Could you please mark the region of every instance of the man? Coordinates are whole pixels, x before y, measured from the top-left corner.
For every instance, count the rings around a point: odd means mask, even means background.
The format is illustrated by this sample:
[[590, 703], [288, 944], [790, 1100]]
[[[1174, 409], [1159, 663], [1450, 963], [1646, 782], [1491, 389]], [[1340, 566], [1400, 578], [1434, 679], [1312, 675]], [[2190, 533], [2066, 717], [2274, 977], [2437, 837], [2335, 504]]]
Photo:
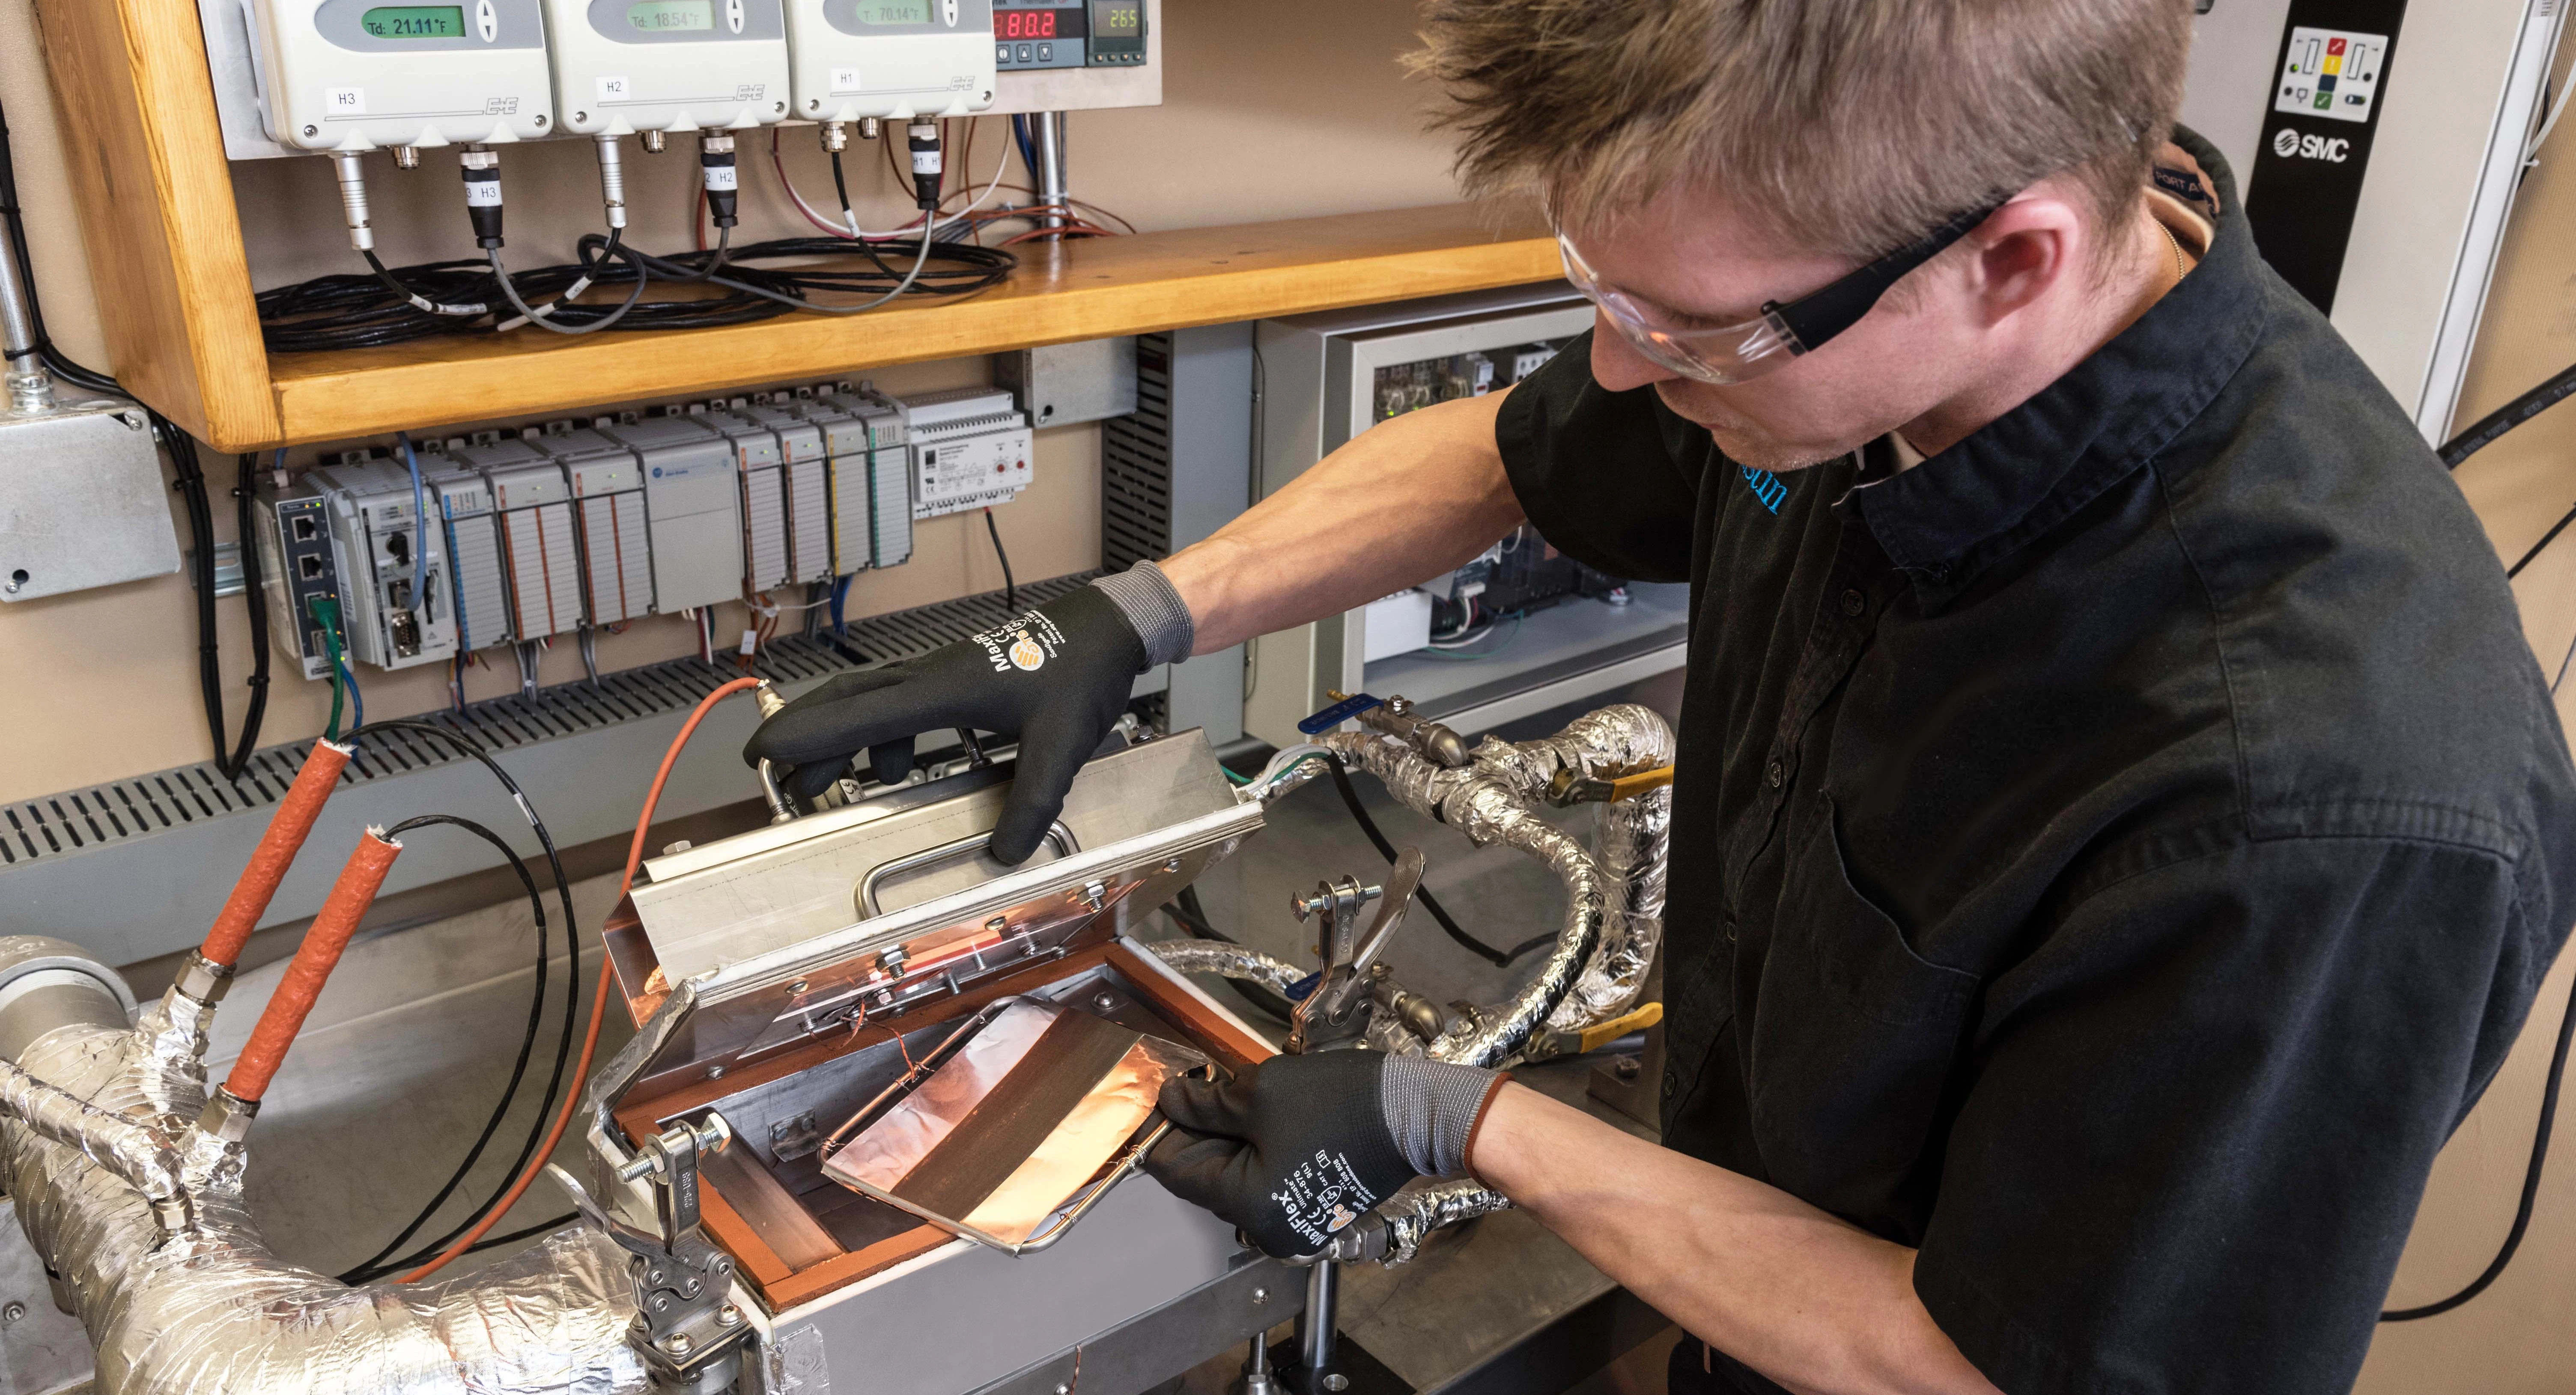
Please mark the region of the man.
[[2576, 909], [2576, 773], [2484, 534], [2403, 414], [2318, 314], [2261, 264], [2215, 150], [2172, 125], [2190, 32], [2187, 0], [1434, 0], [1421, 66], [1449, 87], [1473, 188], [1533, 187], [1549, 201], [1596, 330], [1509, 394], [1437, 405], [1373, 429], [1204, 544], [1047, 605], [1024, 623], [1047, 654], [1025, 671], [975, 645], [836, 683], [768, 723], [749, 748], [828, 779], [855, 750], [962, 721], [1021, 734], [1020, 784], [994, 848], [1025, 857], [1139, 669], [1362, 603], [1465, 561], [1526, 516], [1557, 548], [1615, 575], [1691, 583], [1694, 603], [1671, 842], [1663, 1149], [1464, 1067], [1349, 1052], [1276, 1060], [1228, 1086], [1175, 1091], [1155, 1174], [1277, 1248], [1294, 1248], [1292, 1172], [1319, 1155], [1371, 1197], [1417, 1174], [1473, 1170], [1691, 1333], [1672, 1369], [1676, 1391], [2337, 1391], [2353, 1381], [2434, 1154], [2496, 1070]]

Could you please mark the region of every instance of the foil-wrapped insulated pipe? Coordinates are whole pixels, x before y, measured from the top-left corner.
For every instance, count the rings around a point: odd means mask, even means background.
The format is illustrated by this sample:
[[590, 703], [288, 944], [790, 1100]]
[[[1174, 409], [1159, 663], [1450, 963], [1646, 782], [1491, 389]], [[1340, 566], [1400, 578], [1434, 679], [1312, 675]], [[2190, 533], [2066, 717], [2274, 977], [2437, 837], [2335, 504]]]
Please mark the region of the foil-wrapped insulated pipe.
[[196, 1222], [185, 1235], [167, 1235], [145, 1194], [94, 1152], [66, 1143], [20, 1117], [0, 1113], [0, 1183], [15, 1199], [27, 1236], [55, 1274], [97, 1351], [96, 1389], [104, 1395], [248, 1395], [252, 1392], [380, 1392], [384, 1395], [643, 1395], [649, 1384], [644, 1364], [626, 1340], [635, 1312], [624, 1253], [599, 1231], [575, 1227], [474, 1275], [435, 1283], [349, 1287], [270, 1255], [241, 1195], [246, 1150], [186, 1130], [206, 1097], [196, 1050], [204, 1005], [182, 999], [155, 1004], [132, 1029], [119, 1021], [60, 1025], [36, 1038], [13, 1069], [89, 1111], [141, 1133], [187, 1140], [175, 1161]]
[[1258, 950], [1242, 946], [1202, 940], [1167, 940], [1146, 945], [1162, 962], [1178, 972], [1215, 974], [1230, 979], [1258, 983], [1284, 995], [1290, 987], [1309, 976], [1307, 972]]
[[154, 1132], [133, 1120], [109, 1114], [40, 1080], [15, 1064], [0, 1060], [0, 1115], [21, 1125], [35, 1136], [74, 1150], [133, 1189], [147, 1202], [161, 1231], [172, 1236], [187, 1231], [192, 1223], [191, 1207], [178, 1153]]
[[1551, 1031], [1572, 1032], [1617, 1017], [1633, 1006], [1659, 949], [1665, 900], [1672, 790], [1666, 785], [1634, 798], [1601, 805], [1595, 843], [1607, 911], [1600, 948], [1548, 1022]]
[[1514, 1206], [1510, 1199], [1470, 1178], [1444, 1181], [1403, 1191], [1379, 1208], [1376, 1215], [1386, 1223], [1386, 1241], [1381, 1263], [1389, 1268], [1414, 1260], [1424, 1239], [1434, 1230]]

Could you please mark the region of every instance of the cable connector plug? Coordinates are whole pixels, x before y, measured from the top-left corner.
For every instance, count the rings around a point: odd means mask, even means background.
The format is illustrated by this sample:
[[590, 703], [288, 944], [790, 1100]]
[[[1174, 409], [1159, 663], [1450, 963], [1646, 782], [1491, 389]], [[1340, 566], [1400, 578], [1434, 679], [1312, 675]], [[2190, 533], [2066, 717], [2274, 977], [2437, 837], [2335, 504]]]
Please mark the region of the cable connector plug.
[[606, 224], [613, 230], [627, 227], [625, 186], [621, 149], [618, 135], [603, 132], [595, 137], [601, 179]]
[[467, 148], [460, 156], [468, 212], [478, 246], [489, 250], [503, 247], [503, 199], [498, 168], [499, 154], [479, 144]]
[[353, 249], [363, 252], [371, 251], [374, 246], [368, 199], [360, 156], [357, 152], [339, 151], [330, 155], [337, 177], [344, 213], [344, 220]]
[[699, 157], [704, 195], [712, 222], [717, 228], [731, 228], [738, 224], [738, 176], [734, 136], [728, 132], [708, 132], [701, 136]]
[[936, 210], [939, 205], [944, 168], [939, 129], [934, 119], [923, 117], [912, 120], [907, 130], [912, 172], [917, 194], [917, 207], [927, 212]]

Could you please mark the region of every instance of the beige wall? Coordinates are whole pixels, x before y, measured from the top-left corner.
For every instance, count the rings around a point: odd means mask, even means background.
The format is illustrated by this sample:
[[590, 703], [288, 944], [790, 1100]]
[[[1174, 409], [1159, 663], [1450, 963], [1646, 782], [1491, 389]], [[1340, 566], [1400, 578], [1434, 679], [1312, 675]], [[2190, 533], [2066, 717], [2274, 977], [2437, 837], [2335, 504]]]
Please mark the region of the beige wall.
[[[1277, 38], [1277, 11], [1219, 0], [1172, 0], [1166, 17], [1166, 102], [1158, 108], [1074, 114], [1068, 137], [1072, 188], [1148, 230], [1443, 202], [1452, 197], [1444, 143], [1424, 135], [1394, 61], [1411, 34], [1406, 7], [1361, 0], [1327, 0], [1299, 8], [1300, 37]], [[183, 575], [0, 608], [0, 775], [0, 802], [203, 759], [211, 752], [196, 689], [192, 593]], [[29, 0], [0, 0], [0, 99], [7, 103], [42, 298], [58, 343], [86, 363], [104, 362], [77, 218], [62, 195], [61, 118], [50, 101]], [[326, 161], [293, 158], [237, 164], [234, 184], [257, 287], [352, 269]], [[1040, 433], [1033, 488], [995, 514], [1020, 579], [1059, 575], [1098, 564], [1097, 428], [1074, 427]], [[562, 260], [598, 216], [596, 166], [587, 142], [566, 141], [504, 148], [512, 265]], [[1001, 586], [1001, 572], [976, 514], [923, 523], [912, 562], [855, 581], [849, 611], [859, 617]], [[434, 151], [409, 175], [370, 159], [375, 225], [391, 263], [472, 255], [451, 160]], [[647, 247], [677, 247], [687, 238], [695, 159], [686, 141], [654, 158], [627, 147], [634, 240]], [[807, 231], [776, 184], [765, 139], [745, 141], [743, 242]], [[371, 716], [422, 711], [446, 702], [444, 667], [359, 671]], [[619, 668], [693, 652], [693, 626], [658, 616], [600, 641], [602, 663]], [[264, 744], [318, 734], [329, 711], [329, 687], [281, 675], [273, 688]], [[854, 197], [867, 226], [891, 226], [907, 216], [879, 148], [858, 143], [848, 158]], [[238, 724], [251, 651], [242, 603], [228, 598], [220, 609], [228, 718]], [[788, 172], [809, 201], [824, 200], [833, 186], [810, 127], [791, 127], [780, 142]], [[897, 392], [983, 382], [987, 365], [975, 359], [883, 370], [876, 381]], [[979, 121], [971, 172], [988, 181], [1009, 141], [1003, 119]], [[231, 457], [210, 457], [221, 540], [231, 540]], [[468, 673], [469, 699], [505, 692], [516, 680], [505, 655], [495, 668]], [[545, 659], [546, 682], [579, 676], [578, 655], [566, 644]], [[742, 608], [728, 605], [717, 618], [720, 637], [740, 635]]]
[[[1410, 7], [1378, 0], [1323, 0], [1297, 7], [1297, 34], [1280, 34], [1279, 9], [1227, 0], [1169, 0], [1167, 103], [1160, 109], [1076, 115], [1070, 134], [1075, 190], [1151, 229], [1436, 202], [1451, 197], [1444, 142], [1418, 132], [1419, 92], [1399, 81], [1392, 60], [1409, 39]], [[195, 696], [187, 584], [175, 577], [0, 611], [0, 800], [201, 758], [208, 750]], [[2454, 1315], [2384, 1331], [2361, 1381], [2370, 1395], [2517, 1394], [2576, 1390], [2566, 1294], [2576, 1291], [2576, 1156], [2555, 1166], [2521, 1257], [2492, 1291]], [[2511, 1218], [2552, 1031], [2576, 961], [2560, 963], [2513, 1058], [2438, 1165], [2391, 1301], [2422, 1302], [2453, 1289], [2482, 1266]], [[2576, 130], [2568, 130], [2526, 185], [2471, 372], [2464, 421], [2576, 358]], [[0, 0], [0, 84], [13, 126], [39, 280], [58, 340], [77, 357], [99, 361], [93, 297], [62, 180], [59, 139], [25, 0]], [[2549, 416], [2471, 462], [2460, 481], [2506, 555], [2518, 555], [2576, 496], [2576, 407]], [[1096, 435], [1078, 427], [1042, 436], [1036, 487], [999, 514], [1022, 577], [1058, 574], [1097, 559]], [[348, 266], [322, 161], [245, 166], [236, 177], [259, 285]], [[559, 256], [594, 211], [590, 157], [576, 142], [509, 150], [506, 167], [515, 255]], [[861, 580], [853, 613], [889, 610], [1000, 582], [980, 533], [963, 517], [925, 525], [913, 564]], [[443, 160], [407, 178], [377, 166], [377, 222], [393, 259], [457, 254], [466, 245]], [[2521, 582], [2529, 632], [2553, 673], [2576, 631], [2576, 538]], [[685, 230], [686, 158], [677, 150], [658, 161], [630, 155], [639, 242], [670, 246]], [[795, 229], [756, 141], [746, 161], [747, 236], [777, 236]], [[678, 622], [650, 622], [601, 645], [610, 664], [632, 664], [684, 652], [691, 640]], [[328, 690], [284, 680], [272, 709], [269, 741], [318, 732]], [[419, 710], [443, 700], [435, 673], [367, 679], [376, 712]], [[830, 185], [807, 131], [784, 139], [791, 173], [811, 199]], [[978, 380], [979, 362], [886, 371], [880, 380], [907, 389]], [[238, 602], [226, 603], [224, 645], [236, 715], [247, 644]], [[864, 211], [894, 220], [880, 165], [861, 159]], [[988, 178], [1003, 125], [988, 120], [973, 166]], [[569, 676], [569, 652], [552, 656], [548, 681]], [[479, 697], [503, 683], [488, 672], [468, 680]]]
[[[2453, 1391], [2500, 1395], [2560, 1395], [2576, 1388], [2576, 1347], [2569, 1295], [2576, 1294], [2576, 1141], [2563, 1121], [2529, 1234], [2509, 1269], [2487, 1292], [2450, 1315], [2382, 1328], [2358, 1388], [2370, 1395], [2436, 1395]], [[2445, 1298], [2483, 1270], [2509, 1227], [2527, 1162], [2548, 1055], [2576, 972], [2576, 955], [2561, 955], [2512, 1057], [2437, 1164], [2389, 1301], [2399, 1308]], [[2464, 389], [2457, 421], [2464, 426], [2576, 360], [2576, 123], [2562, 124], [2520, 191]], [[2467, 461], [2455, 476], [2507, 561], [2520, 557], [2576, 499], [2576, 407], [2561, 406]], [[2548, 675], [2555, 678], [2576, 634], [2576, 532], [2570, 533], [2515, 583], [2526, 629]], [[2576, 680], [2558, 693], [2562, 722], [2576, 716]], [[2557, 83], [2568, 81], [2576, 41], [2562, 47]]]

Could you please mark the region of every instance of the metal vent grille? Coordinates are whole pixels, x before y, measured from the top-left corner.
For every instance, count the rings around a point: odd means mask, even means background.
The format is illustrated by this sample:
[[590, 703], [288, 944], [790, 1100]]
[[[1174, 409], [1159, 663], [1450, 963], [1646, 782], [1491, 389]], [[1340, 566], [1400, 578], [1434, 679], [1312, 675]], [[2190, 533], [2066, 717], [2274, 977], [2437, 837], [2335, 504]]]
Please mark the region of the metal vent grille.
[[[198, 763], [0, 807], [0, 872], [241, 812], [275, 806], [312, 748], [309, 739], [261, 749], [239, 782], [224, 780], [211, 764]], [[455, 727], [489, 751], [499, 752], [689, 708], [738, 672], [728, 661], [714, 667], [688, 657], [603, 675], [597, 688], [582, 680], [540, 690], [533, 699], [515, 694], [471, 704], [462, 712], [421, 713], [423, 721]], [[1002, 592], [992, 592], [851, 623], [843, 644], [868, 662], [856, 665], [823, 639], [782, 638], [755, 660], [754, 671], [784, 685], [799, 685], [841, 672], [923, 655], [953, 639], [1012, 618]], [[345, 785], [365, 784], [467, 759], [450, 746], [418, 732], [390, 731], [369, 738], [342, 775]], [[1085, 572], [1019, 587], [1023, 607], [1056, 597], [1099, 574]]]
[[1139, 560], [1160, 560], [1171, 553], [1173, 470], [1171, 403], [1172, 335], [1162, 332], [1137, 338], [1137, 410], [1103, 423], [1102, 476], [1103, 571], [1123, 571]]

